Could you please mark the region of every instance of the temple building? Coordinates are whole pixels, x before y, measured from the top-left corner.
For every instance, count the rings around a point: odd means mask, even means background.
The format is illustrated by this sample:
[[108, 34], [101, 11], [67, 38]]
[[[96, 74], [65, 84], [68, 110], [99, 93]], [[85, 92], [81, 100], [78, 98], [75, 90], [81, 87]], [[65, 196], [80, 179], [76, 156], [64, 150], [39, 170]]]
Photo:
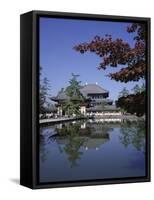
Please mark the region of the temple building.
[[[84, 98], [85, 99], [84, 103], [82, 102], [80, 106], [81, 115], [82, 114], [88, 116], [95, 116], [95, 115], [99, 116], [108, 114], [111, 115], [111, 114], [115, 115], [120, 114], [119, 110], [114, 104], [113, 106], [113, 101], [108, 98], [109, 96], [109, 91], [108, 91], [100, 86], [96, 83], [97, 84], [85, 84], [85, 85], [81, 87], [80, 91]], [[65, 115], [65, 111], [63, 109], [63, 104], [67, 101], [69, 101], [69, 97], [66, 95], [65, 90], [66, 89], [62, 88], [55, 97], [51, 97], [52, 102], [53, 101], [56, 102], [58, 116], [63, 116]]]

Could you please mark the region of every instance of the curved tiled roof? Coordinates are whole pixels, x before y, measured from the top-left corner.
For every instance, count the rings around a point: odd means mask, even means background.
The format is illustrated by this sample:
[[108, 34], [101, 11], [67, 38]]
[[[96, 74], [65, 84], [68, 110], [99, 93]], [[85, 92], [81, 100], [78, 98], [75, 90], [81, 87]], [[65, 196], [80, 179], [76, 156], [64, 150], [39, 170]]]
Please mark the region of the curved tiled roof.
[[[106, 90], [99, 86], [100, 85], [94, 84], [88, 84], [83, 86], [82, 87], [80, 90], [80, 91], [84, 97], [87, 97], [88, 94], [105, 94], [110, 92]], [[68, 100], [69, 98], [66, 94], [64, 89], [60, 90], [62, 91], [59, 91], [56, 97], [53, 97], [50, 99], [55, 100]]]
[[102, 94], [107, 93], [109, 92], [98, 85], [96, 84], [88, 84], [84, 86], [80, 89], [81, 93], [83, 93], [83, 95], [92, 94]]
[[63, 100], [64, 99], [68, 99], [68, 97], [65, 92], [66, 91], [61, 91], [57, 94], [57, 98]]

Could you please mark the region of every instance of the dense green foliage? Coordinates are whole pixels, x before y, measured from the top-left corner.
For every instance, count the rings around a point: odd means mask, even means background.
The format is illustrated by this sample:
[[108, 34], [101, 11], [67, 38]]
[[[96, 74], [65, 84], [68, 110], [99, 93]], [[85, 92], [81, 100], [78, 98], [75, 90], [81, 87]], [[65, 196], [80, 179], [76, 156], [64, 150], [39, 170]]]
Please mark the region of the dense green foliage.
[[145, 92], [141, 92], [141, 93], [134, 94], [130, 94], [127, 96], [120, 97], [116, 103], [117, 107], [119, 107], [123, 109], [129, 113], [131, 114], [135, 114], [140, 117], [141, 115], [142, 117], [145, 113]]
[[141, 115], [142, 117], [145, 113], [146, 108], [145, 107], [145, 87], [144, 83], [140, 88], [140, 86], [136, 84], [132, 90], [133, 93], [131, 93], [125, 88], [120, 92], [118, 100], [116, 102], [116, 106], [121, 108], [125, 111], [126, 111], [131, 114], [135, 114], [140, 117]]
[[[39, 94], [39, 103], [40, 113], [42, 113], [46, 112], [46, 109], [47, 111], [50, 107], [51, 106], [49, 102], [48, 101], [49, 93], [48, 95], [50, 88], [49, 81], [45, 76], [43, 79], [40, 78]], [[41, 78], [41, 73], [42, 69], [40, 66], [40, 76]]]
[[72, 74], [72, 77], [69, 82], [70, 85], [66, 88], [65, 92], [68, 97], [69, 97], [68, 101], [65, 102], [63, 106], [63, 108], [68, 115], [73, 115], [71, 114], [80, 115], [80, 105], [84, 100], [84, 98], [80, 91], [81, 86], [80, 84], [81, 82], [76, 79], [80, 76], [78, 75]]

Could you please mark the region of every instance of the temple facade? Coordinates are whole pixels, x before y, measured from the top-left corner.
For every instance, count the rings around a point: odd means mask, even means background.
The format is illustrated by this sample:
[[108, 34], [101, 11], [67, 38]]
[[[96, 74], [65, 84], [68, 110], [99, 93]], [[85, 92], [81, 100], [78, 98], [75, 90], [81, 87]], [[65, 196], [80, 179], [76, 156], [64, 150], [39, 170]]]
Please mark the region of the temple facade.
[[[85, 85], [81, 87], [80, 91], [82, 95], [83, 95], [85, 100], [83, 104], [82, 102], [80, 106], [80, 113], [86, 116], [94, 116], [110, 115], [117, 115], [121, 114], [118, 108], [117, 109], [115, 105], [113, 105], [113, 101], [110, 99], [109, 98], [109, 91], [108, 91], [100, 86], [96, 83], [97, 84], [85, 84]], [[63, 108], [63, 104], [67, 101], [69, 101], [69, 97], [66, 95], [65, 90], [66, 89], [62, 88], [55, 97], [51, 97], [51, 100], [55, 102], [56, 102], [57, 110], [57, 115], [60, 116], [65, 116], [65, 112]]]

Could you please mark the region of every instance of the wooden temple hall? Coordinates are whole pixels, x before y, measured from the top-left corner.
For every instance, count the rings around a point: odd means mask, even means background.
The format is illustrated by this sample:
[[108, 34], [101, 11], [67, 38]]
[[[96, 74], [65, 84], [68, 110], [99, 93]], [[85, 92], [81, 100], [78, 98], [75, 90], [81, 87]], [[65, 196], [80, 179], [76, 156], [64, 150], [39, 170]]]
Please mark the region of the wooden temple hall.
[[[81, 87], [80, 91], [82, 95], [83, 95], [85, 100], [83, 104], [83, 101], [80, 106], [80, 113], [86, 116], [92, 116], [113, 115], [117, 115], [121, 114], [118, 108], [117, 109], [115, 105], [113, 105], [113, 101], [108, 98], [109, 96], [109, 91], [106, 90], [100, 86], [96, 83], [97, 84], [85, 84], [85, 85]], [[51, 98], [52, 101], [56, 102], [57, 111], [57, 115], [60, 116], [65, 116], [65, 112], [63, 109], [63, 104], [70, 99], [69, 98], [66, 94], [65, 91], [66, 90], [62, 88], [61, 91], [58, 92], [57, 96]]]

